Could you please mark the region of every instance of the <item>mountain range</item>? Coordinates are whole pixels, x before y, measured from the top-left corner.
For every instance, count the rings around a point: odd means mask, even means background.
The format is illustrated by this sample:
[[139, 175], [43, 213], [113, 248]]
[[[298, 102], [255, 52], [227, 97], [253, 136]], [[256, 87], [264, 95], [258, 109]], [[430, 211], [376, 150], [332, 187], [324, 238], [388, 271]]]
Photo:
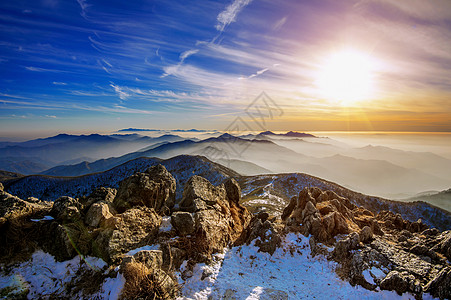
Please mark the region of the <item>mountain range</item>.
[[179, 141], [184, 139], [176, 135], [165, 135], [155, 138], [134, 134], [118, 135], [120, 134], [108, 135], [101, 135], [97, 134], [85, 135], [77, 135], [59, 134], [59, 135], [47, 138], [39, 139], [18, 143], [0, 143], [0, 169], [7, 171], [25, 174], [36, 174], [55, 166], [60, 165], [76, 164], [85, 161], [93, 161], [103, 158], [121, 155], [131, 152], [137, 151], [144, 147], [159, 143]]
[[[320, 137], [300, 132], [289, 132], [281, 135], [268, 131], [253, 135], [235, 136], [226, 133], [215, 137], [208, 136], [201, 140], [194, 138], [188, 139], [175, 135], [163, 135], [159, 137], [149, 137], [138, 134], [86, 135], [78, 136], [63, 134], [48, 138], [13, 144], [0, 144], [0, 169], [25, 175], [34, 174], [73, 177], [106, 171], [141, 157], [150, 158], [167, 159], [181, 155], [200, 155], [229, 168], [242, 175], [276, 174], [290, 172], [301, 172], [332, 181], [358, 192], [393, 199], [405, 199], [428, 190], [445, 190], [451, 186], [451, 160], [433, 153], [406, 151], [380, 146], [354, 147], [327, 137]], [[450, 209], [446, 203], [440, 201], [434, 203], [445, 209]]]

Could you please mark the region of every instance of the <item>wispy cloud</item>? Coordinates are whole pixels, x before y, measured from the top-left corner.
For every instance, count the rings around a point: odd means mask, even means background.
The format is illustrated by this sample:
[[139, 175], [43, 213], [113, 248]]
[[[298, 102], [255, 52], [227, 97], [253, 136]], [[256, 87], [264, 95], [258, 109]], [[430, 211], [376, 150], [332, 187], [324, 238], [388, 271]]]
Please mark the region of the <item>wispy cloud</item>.
[[227, 6], [225, 10], [220, 13], [217, 17], [217, 23], [215, 27], [220, 32], [224, 31], [227, 26], [236, 20], [236, 17], [239, 12], [253, 0], [234, 0], [232, 3]]
[[180, 61], [182, 62], [187, 58], [190, 56], [195, 54], [199, 52], [199, 50], [197, 49], [193, 49], [185, 51], [184, 52], [180, 54]]
[[36, 67], [30, 66], [25, 67], [25, 69], [26, 69], [33, 72], [54, 72], [58, 73], [67, 72], [67, 71], [52, 69]]
[[68, 84], [64, 82], [58, 82], [54, 81], [53, 83], [52, 81], [52, 84], [61, 86], [65, 86]]
[[87, 9], [91, 6], [88, 2], [87, 0], [77, 0], [78, 4], [79, 4], [81, 9], [81, 13], [80, 13], [82, 17], [86, 19], [87, 17], [87, 12], [86, 14]]
[[56, 119], [57, 117], [58, 116], [52, 115], [45, 115], [46, 118]]
[[110, 85], [114, 90], [121, 100], [125, 100], [131, 96], [130, 94], [125, 91], [124, 90], [124, 89], [119, 86], [114, 84], [115, 83], [110, 83]]
[[255, 73], [250, 75], [247, 77], [239, 77], [239, 79], [250, 79], [258, 76], [264, 73], [269, 70], [269, 68], [266, 68], [259, 70]]
[[273, 25], [272, 29], [276, 31], [281, 29], [281, 28], [286, 22], [288, 18], [286, 15], [285, 17], [284, 17], [279, 20]]

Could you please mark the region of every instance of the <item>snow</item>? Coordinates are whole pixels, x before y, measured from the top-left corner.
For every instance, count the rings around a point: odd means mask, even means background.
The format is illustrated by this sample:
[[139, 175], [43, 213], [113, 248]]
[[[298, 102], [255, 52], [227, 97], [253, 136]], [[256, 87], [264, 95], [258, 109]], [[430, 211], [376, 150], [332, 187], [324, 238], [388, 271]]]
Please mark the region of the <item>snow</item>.
[[109, 278], [105, 279], [100, 291], [95, 295], [91, 295], [93, 300], [94, 299], [101, 299], [116, 300], [118, 299], [123, 287], [125, 283], [125, 279], [122, 274], [118, 273], [116, 277], [114, 278]]
[[[214, 255], [213, 261], [210, 265], [202, 264], [195, 265], [191, 277], [183, 281], [182, 274], [187, 275], [188, 271], [182, 269], [178, 274], [179, 282], [182, 286], [182, 295], [180, 299], [219, 299], [227, 295], [239, 299], [266, 299], [270, 298], [285, 299], [317, 298], [318, 299], [413, 299], [413, 295], [407, 294], [399, 296], [394, 291], [370, 291], [359, 286], [353, 287], [349, 283], [338, 278], [334, 270], [337, 266], [335, 262], [328, 261], [322, 256], [310, 257], [309, 239], [299, 234], [290, 233], [285, 238], [281, 247], [272, 256], [266, 253], [258, 252], [258, 248], [253, 244], [234, 247], [223, 253]], [[380, 275], [380, 270], [372, 269], [371, 272], [376, 276]]]
[[[53, 256], [40, 250], [34, 253], [30, 261], [22, 263], [15, 267], [9, 275], [0, 274], [0, 289], [8, 287], [15, 289], [15, 294], [28, 291], [28, 299], [42, 298], [43, 296], [52, 294], [64, 298], [68, 296], [66, 287], [77, 275], [77, 271], [82, 266], [94, 269], [101, 272], [107, 265], [102, 259], [93, 257], [87, 257], [83, 258], [79, 256], [73, 258], [73, 259], [62, 262], [57, 262]], [[114, 278], [107, 278], [99, 289], [98, 298], [103, 299], [117, 299], [125, 281], [121, 274]]]
[[169, 216], [165, 216], [162, 218], [162, 222], [159, 229], [161, 233], [162, 232], [166, 232], [171, 230], [172, 228], [171, 221], [171, 217]]
[[30, 219], [31, 221], [35, 222], [44, 221], [48, 221], [53, 220], [55, 219], [51, 216], [44, 216], [43, 218], [39, 219]]
[[384, 271], [376, 267], [372, 267], [371, 269], [367, 269], [362, 272], [363, 275], [366, 281], [372, 284], [375, 284], [374, 280], [375, 278], [379, 279], [383, 279], [386, 275]]
[[146, 250], [159, 250], [159, 244], [156, 244], [152, 245], [148, 245], [141, 247], [133, 249], [126, 253], [126, 255], [128, 255], [132, 256], [141, 251]]

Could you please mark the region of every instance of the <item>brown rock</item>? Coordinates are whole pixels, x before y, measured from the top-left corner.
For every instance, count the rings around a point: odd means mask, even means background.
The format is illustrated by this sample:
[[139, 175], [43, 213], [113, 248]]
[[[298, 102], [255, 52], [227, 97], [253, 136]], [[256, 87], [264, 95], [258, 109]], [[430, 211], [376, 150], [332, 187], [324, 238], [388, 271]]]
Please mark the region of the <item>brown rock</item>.
[[157, 165], [150, 168], [144, 173], [136, 173], [130, 177], [125, 179], [121, 182], [116, 196], [113, 203], [118, 212], [123, 212], [128, 209], [137, 206], [144, 206], [155, 209], [158, 213], [166, 213], [173, 208], [175, 201], [176, 182], [172, 175], [168, 172], [164, 166], [160, 165]]
[[100, 203], [96, 203], [92, 204], [87, 213], [85, 217], [85, 224], [92, 227], [96, 227], [103, 223], [108, 219], [114, 216], [109, 212], [109, 207], [106, 203], [98, 202]]
[[216, 187], [211, 184], [208, 180], [202, 177], [196, 175], [191, 177], [185, 185], [182, 199], [179, 205], [181, 210], [193, 212], [197, 210], [207, 209], [208, 207], [212, 208], [218, 201], [223, 201], [226, 197], [227, 193], [223, 185]]
[[171, 216], [171, 222], [172, 226], [176, 229], [177, 233], [183, 236], [193, 234], [195, 229], [194, 226], [195, 225], [194, 220], [193, 214], [188, 212], [174, 212]]
[[362, 243], [366, 243], [371, 241], [373, 238], [373, 232], [371, 228], [367, 226], [364, 226], [361, 230], [359, 236], [360, 236], [360, 240]]
[[121, 222], [117, 225], [117, 229], [104, 229], [96, 239], [97, 248], [101, 253], [96, 254], [108, 261], [113, 262], [118, 260], [121, 255], [131, 250], [145, 245], [152, 244], [159, 230], [159, 227], [161, 223], [161, 217], [157, 214], [153, 208], [143, 207], [137, 207], [128, 210], [122, 214], [116, 216], [121, 218]]

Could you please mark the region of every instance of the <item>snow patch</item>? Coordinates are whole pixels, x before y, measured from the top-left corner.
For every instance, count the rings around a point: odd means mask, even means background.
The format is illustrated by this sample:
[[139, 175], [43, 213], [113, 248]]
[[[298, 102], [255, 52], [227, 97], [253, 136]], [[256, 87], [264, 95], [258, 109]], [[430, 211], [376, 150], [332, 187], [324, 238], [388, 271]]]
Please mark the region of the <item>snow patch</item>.
[[128, 255], [132, 256], [137, 253], [144, 250], [159, 250], [160, 246], [159, 244], [155, 244], [153, 245], [148, 245], [141, 247], [133, 249], [126, 253], [126, 255]]
[[166, 216], [162, 217], [162, 222], [159, 229], [160, 232], [166, 232], [171, 230], [172, 228], [171, 220], [171, 216]]
[[35, 222], [44, 221], [48, 221], [53, 220], [55, 219], [51, 216], [44, 216], [43, 218], [39, 219], [30, 219], [31, 221]]
[[35, 252], [30, 260], [19, 265], [15, 268], [12, 275], [0, 275], [0, 289], [8, 287], [16, 288], [17, 292], [29, 290], [28, 297], [33, 299], [38, 298], [43, 295], [58, 295], [62, 297], [66, 294], [66, 285], [71, 282], [76, 275], [77, 271], [83, 263], [97, 271], [103, 269], [107, 264], [99, 258], [90, 257], [82, 258], [78, 256], [70, 260], [62, 262], [57, 262], [53, 256], [40, 250]]

